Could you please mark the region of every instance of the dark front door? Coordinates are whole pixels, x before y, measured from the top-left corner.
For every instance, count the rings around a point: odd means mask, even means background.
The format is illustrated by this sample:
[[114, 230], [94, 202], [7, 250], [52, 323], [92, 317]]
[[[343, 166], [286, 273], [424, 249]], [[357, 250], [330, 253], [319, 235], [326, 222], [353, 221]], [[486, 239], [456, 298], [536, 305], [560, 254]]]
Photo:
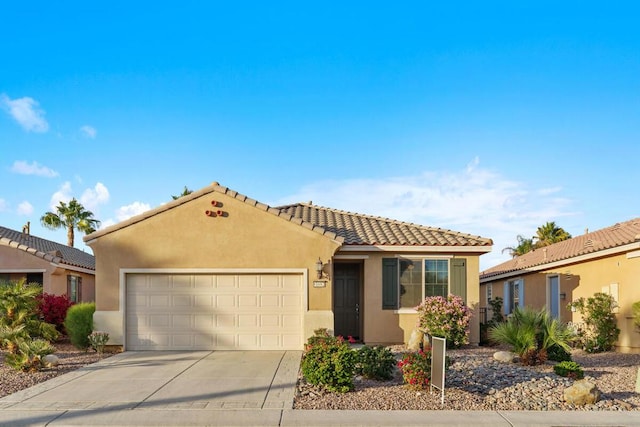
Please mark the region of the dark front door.
[[346, 338], [350, 336], [357, 340], [360, 339], [360, 264], [339, 264], [334, 264], [334, 319], [335, 335], [340, 335]]

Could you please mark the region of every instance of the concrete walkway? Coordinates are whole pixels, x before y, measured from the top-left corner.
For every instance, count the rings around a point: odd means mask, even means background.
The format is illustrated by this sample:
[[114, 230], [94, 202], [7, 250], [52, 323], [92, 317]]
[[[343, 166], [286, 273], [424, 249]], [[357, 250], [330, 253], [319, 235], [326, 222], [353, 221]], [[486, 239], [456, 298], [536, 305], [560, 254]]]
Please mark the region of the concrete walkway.
[[191, 352], [126, 352], [0, 399], [0, 426], [281, 426], [360, 426], [385, 425], [408, 426], [428, 425], [467, 426], [640, 426], [640, 412], [538, 412], [516, 411], [508, 412], [486, 411], [306, 411], [292, 409], [301, 351], [276, 351], [228, 352], [195, 351]]

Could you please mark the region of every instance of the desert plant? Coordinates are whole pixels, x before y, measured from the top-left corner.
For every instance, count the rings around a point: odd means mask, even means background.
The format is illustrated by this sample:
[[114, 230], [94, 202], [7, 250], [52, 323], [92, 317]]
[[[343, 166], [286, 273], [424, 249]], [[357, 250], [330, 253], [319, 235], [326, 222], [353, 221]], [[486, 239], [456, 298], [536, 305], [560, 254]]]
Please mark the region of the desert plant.
[[639, 301], [632, 303], [632, 310], [633, 322], [636, 329], [640, 330], [640, 301]]
[[571, 361], [572, 359], [571, 353], [564, 348], [556, 344], [552, 344], [547, 350], [547, 356], [548, 360], [559, 362], [566, 361]]
[[320, 333], [310, 338], [302, 361], [301, 368], [304, 377], [310, 384], [321, 385], [330, 391], [341, 392], [346, 392], [353, 389], [353, 377], [357, 360], [356, 352], [352, 350], [342, 337], [333, 337], [328, 335], [328, 332], [318, 331]]
[[544, 308], [538, 312], [527, 307], [523, 308], [517, 307], [507, 321], [496, 325], [489, 330], [489, 337], [493, 340], [503, 344], [511, 345], [513, 351], [519, 355], [523, 364], [533, 365], [544, 362], [547, 357], [547, 350], [554, 345], [558, 345], [569, 353], [570, 349], [568, 344], [573, 335], [570, 329], [553, 317]]
[[603, 293], [597, 293], [587, 299], [581, 298], [569, 304], [569, 307], [579, 311], [582, 317], [585, 327], [581, 329], [578, 338], [578, 342], [585, 351], [592, 353], [612, 350], [620, 334], [620, 330], [617, 326], [614, 310], [617, 306], [615, 299], [611, 295]]
[[357, 351], [357, 356], [356, 373], [366, 378], [378, 380], [390, 380], [393, 376], [393, 370], [396, 363], [395, 358], [389, 349], [383, 346], [376, 346], [372, 347], [368, 346], [364, 346]]
[[63, 332], [64, 326], [64, 319], [65, 321], [67, 311], [73, 304], [67, 295], [57, 295], [44, 293], [36, 298], [38, 303], [38, 312], [41, 318], [48, 323], [53, 324], [59, 332]]
[[94, 331], [88, 336], [89, 344], [98, 354], [102, 354], [107, 343], [109, 339], [109, 334], [106, 332], [98, 331]]
[[11, 353], [17, 351], [19, 341], [29, 340], [33, 338], [43, 338], [47, 340], [54, 340], [58, 338], [58, 334], [54, 326], [40, 320], [37, 308], [37, 297], [41, 294], [42, 290], [38, 284], [28, 284], [23, 280], [7, 283], [0, 285], [0, 344]]
[[578, 363], [571, 361], [563, 361], [553, 366], [554, 372], [558, 375], [574, 379], [581, 379], [585, 376], [582, 367]]
[[71, 342], [76, 348], [83, 349], [88, 349], [90, 346], [89, 336], [93, 329], [93, 315], [95, 311], [95, 303], [80, 303], [72, 306], [68, 309], [64, 325]]
[[435, 336], [445, 338], [447, 342], [447, 346], [451, 348], [457, 348], [468, 343], [469, 323], [471, 315], [471, 311], [464, 303], [461, 297], [450, 294], [446, 299], [441, 296], [426, 297], [417, 308], [418, 314], [418, 328], [430, 336]]
[[17, 370], [33, 372], [41, 369], [43, 365], [42, 362], [42, 358], [47, 355], [55, 352], [55, 348], [48, 341], [41, 339], [26, 340], [19, 340], [17, 344], [17, 350], [13, 353], [5, 354], [5, 362], [11, 367]]
[[411, 388], [418, 389], [426, 388], [429, 384], [431, 376], [431, 354], [430, 350], [425, 351], [421, 350], [420, 351], [407, 353], [403, 357], [397, 364], [397, 365], [402, 373], [404, 384]]

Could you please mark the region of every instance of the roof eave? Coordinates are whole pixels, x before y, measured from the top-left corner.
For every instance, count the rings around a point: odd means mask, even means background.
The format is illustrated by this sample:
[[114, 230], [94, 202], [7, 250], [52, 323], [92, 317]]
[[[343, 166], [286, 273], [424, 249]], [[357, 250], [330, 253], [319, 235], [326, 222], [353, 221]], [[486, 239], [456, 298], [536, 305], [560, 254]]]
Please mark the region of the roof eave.
[[555, 268], [599, 258], [618, 254], [640, 249], [640, 242], [633, 242], [633, 243], [593, 252], [586, 254], [546, 263], [517, 269], [506, 272], [480, 276], [480, 284], [529, 273]]
[[352, 245], [346, 244], [342, 246], [338, 252], [388, 252], [419, 253], [429, 252], [430, 253], [440, 253], [444, 252], [451, 253], [475, 253], [482, 254], [491, 252], [493, 246], [438, 246], [404, 245]]

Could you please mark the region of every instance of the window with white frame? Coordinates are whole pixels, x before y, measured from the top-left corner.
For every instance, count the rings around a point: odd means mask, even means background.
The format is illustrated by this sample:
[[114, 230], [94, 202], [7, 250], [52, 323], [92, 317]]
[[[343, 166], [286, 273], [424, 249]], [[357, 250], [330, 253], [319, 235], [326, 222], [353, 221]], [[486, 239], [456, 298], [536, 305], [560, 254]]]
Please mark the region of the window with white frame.
[[491, 301], [493, 296], [492, 287], [492, 283], [490, 283], [486, 285], [486, 297], [487, 303]]
[[417, 259], [403, 258], [399, 260], [399, 280], [400, 308], [414, 308], [421, 303], [424, 298], [430, 296], [440, 296], [447, 297], [449, 289], [449, 259]]
[[78, 276], [68, 275], [67, 278], [67, 295], [70, 301], [74, 303], [81, 302], [81, 295], [82, 291], [81, 287], [82, 283], [82, 278]]

